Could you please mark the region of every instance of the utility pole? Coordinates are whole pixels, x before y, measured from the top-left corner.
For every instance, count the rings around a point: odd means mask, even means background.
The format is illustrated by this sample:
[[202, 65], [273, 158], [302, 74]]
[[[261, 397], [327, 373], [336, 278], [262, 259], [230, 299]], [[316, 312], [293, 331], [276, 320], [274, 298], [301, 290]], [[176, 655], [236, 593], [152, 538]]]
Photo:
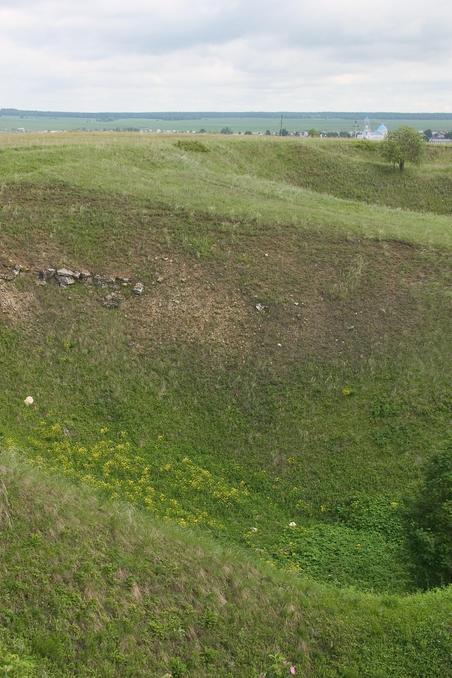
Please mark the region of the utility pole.
[[283, 122], [283, 113], [281, 113], [280, 124], [280, 134], [278, 135], [282, 136]]

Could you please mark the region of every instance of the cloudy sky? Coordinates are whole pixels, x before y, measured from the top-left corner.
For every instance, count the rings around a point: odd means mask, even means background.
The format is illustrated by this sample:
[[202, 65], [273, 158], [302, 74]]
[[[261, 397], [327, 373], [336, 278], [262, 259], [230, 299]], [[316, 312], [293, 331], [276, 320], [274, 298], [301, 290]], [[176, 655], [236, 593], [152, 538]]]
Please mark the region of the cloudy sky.
[[0, 0], [0, 107], [93, 111], [274, 110], [300, 111], [329, 110], [452, 111], [452, 0]]

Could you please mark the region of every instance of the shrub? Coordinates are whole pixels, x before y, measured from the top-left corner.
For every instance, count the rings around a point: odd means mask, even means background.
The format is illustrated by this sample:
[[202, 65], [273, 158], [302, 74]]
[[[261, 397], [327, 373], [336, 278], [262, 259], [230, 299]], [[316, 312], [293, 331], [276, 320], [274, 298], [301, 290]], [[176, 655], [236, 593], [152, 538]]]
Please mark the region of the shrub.
[[452, 582], [452, 445], [432, 458], [426, 466], [424, 476], [415, 494], [408, 503], [409, 540], [416, 568], [416, 573], [419, 584], [423, 587], [442, 586]]
[[205, 153], [209, 152], [209, 148], [203, 143], [199, 141], [195, 140], [178, 140], [175, 145], [178, 148], [185, 151]]

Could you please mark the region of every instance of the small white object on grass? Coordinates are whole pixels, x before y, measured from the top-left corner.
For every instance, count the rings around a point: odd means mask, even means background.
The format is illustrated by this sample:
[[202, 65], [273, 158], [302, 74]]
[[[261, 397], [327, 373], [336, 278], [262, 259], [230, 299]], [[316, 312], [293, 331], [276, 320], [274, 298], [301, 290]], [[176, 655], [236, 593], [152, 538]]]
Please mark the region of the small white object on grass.
[[296, 522], [292, 521], [289, 523], [289, 527], [296, 527]]
[[32, 396], [28, 396], [24, 399], [24, 403], [26, 406], [30, 406], [34, 404], [34, 400]]

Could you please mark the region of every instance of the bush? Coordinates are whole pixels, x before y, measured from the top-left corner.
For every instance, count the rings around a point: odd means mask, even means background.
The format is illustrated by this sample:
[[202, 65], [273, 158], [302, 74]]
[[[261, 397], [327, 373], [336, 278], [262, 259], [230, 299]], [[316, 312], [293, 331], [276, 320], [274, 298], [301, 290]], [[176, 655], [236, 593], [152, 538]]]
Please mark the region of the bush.
[[203, 143], [199, 141], [195, 140], [180, 140], [176, 142], [175, 146], [180, 149], [186, 151], [193, 152], [197, 152], [204, 153], [209, 152], [209, 148]]
[[416, 568], [416, 573], [419, 584], [425, 588], [436, 586], [443, 586], [452, 582], [452, 445], [433, 457], [426, 466], [424, 477], [415, 495], [409, 502], [408, 514], [409, 526], [409, 540]]

